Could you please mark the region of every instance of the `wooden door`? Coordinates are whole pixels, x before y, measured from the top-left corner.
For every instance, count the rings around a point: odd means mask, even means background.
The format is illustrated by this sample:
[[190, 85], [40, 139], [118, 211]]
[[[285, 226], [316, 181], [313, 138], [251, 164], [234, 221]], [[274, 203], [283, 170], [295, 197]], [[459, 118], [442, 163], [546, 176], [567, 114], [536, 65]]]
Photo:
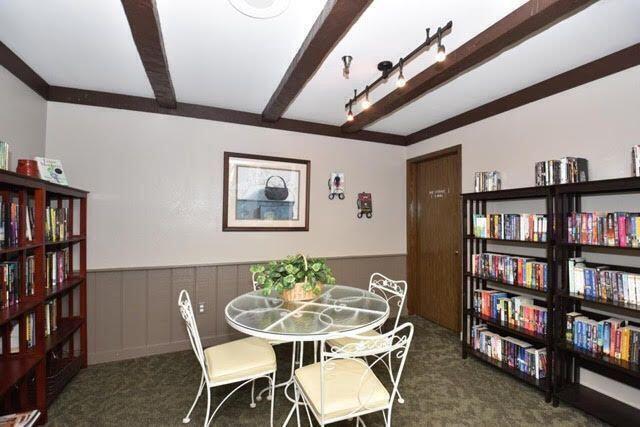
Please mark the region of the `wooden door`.
[[409, 311], [454, 331], [460, 331], [461, 269], [460, 265], [461, 255], [460, 197], [461, 185], [461, 150], [459, 146], [407, 161], [408, 192], [408, 274], [410, 282]]

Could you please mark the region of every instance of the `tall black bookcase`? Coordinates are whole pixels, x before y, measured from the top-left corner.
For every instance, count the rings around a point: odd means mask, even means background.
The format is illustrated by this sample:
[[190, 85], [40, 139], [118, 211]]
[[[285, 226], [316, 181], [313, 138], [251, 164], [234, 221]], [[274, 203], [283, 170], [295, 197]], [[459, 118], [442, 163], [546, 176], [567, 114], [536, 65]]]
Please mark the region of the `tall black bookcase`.
[[[640, 178], [622, 178], [574, 184], [559, 185], [555, 187], [556, 201], [559, 208], [558, 249], [558, 265], [561, 273], [557, 291], [555, 341], [554, 402], [557, 406], [559, 400], [577, 407], [613, 425], [637, 425], [640, 419], [640, 410], [580, 384], [580, 368], [583, 367], [596, 373], [636, 388], [640, 388], [640, 365], [602, 355], [595, 355], [575, 348], [565, 340], [567, 312], [577, 311], [597, 320], [601, 320], [611, 316], [602, 314], [605, 313], [640, 322], [640, 306], [617, 302], [588, 299], [583, 296], [570, 293], [568, 262], [570, 258], [587, 256], [587, 266], [594, 267], [601, 264], [588, 264], [588, 253], [604, 253], [615, 255], [640, 256], [640, 248], [603, 246], [568, 243], [568, 215], [573, 212], [581, 212], [582, 196], [605, 195], [617, 194], [636, 198], [640, 197]], [[633, 273], [640, 273], [640, 268], [608, 264], [608, 268]], [[612, 205], [609, 211], [619, 210], [616, 206]]]
[[[581, 367], [606, 377], [640, 389], [640, 364], [585, 352], [575, 348], [566, 342], [566, 313], [576, 310], [596, 320], [616, 316], [640, 323], [640, 305], [590, 299], [569, 292], [568, 262], [570, 258], [584, 256], [584, 252], [604, 253], [615, 255], [640, 256], [640, 248], [590, 245], [568, 242], [568, 215], [582, 210], [582, 196], [607, 195], [617, 194], [640, 198], [640, 178], [633, 177], [542, 187], [530, 187], [479, 193], [462, 194], [463, 273], [462, 292], [463, 299], [462, 310], [462, 357], [475, 357], [543, 391], [546, 399], [557, 406], [560, 401], [574, 406], [610, 424], [624, 426], [637, 424], [640, 417], [640, 410], [579, 383]], [[542, 292], [498, 282], [471, 274], [471, 260], [473, 255], [487, 251], [487, 243], [539, 247], [545, 248], [549, 274], [547, 292]], [[487, 202], [519, 199], [545, 199], [546, 212], [531, 212], [547, 214], [547, 241], [543, 243], [479, 238], [473, 235], [473, 214], [487, 214]], [[475, 351], [469, 344], [470, 325], [484, 323], [491, 330], [546, 347], [549, 369], [546, 378], [540, 381]], [[547, 309], [547, 334], [538, 336], [475, 313], [472, 304], [472, 294], [475, 289], [497, 289], [509, 294], [529, 296], [545, 302]], [[640, 268], [607, 263], [608, 268], [640, 274]], [[608, 210], [614, 212], [620, 209], [614, 205]], [[500, 253], [491, 249], [490, 253]], [[596, 266], [587, 262], [586, 266]]]
[[[556, 282], [555, 263], [555, 253], [553, 217], [555, 199], [552, 187], [528, 187], [514, 189], [475, 193], [462, 194], [463, 275], [462, 294], [463, 301], [462, 326], [462, 355], [464, 359], [470, 355], [538, 388], [544, 392], [546, 401], [550, 402], [552, 398], [553, 386], [550, 374], [543, 379], [537, 379], [509, 366], [505, 363], [499, 362], [475, 350], [470, 344], [469, 334], [472, 325], [485, 324], [489, 329], [499, 333], [521, 339], [539, 347], [544, 346], [547, 351], [547, 358], [550, 364], [553, 347], [553, 307]], [[474, 275], [471, 268], [473, 255], [486, 252], [488, 243], [499, 245], [534, 247], [545, 249], [545, 258], [538, 258], [548, 264], [548, 280], [546, 292], [540, 290], [527, 288]], [[487, 203], [491, 201], [511, 201], [523, 199], [540, 199], [545, 201], [545, 211], [531, 213], [547, 215], [546, 241], [527, 241], [485, 238], [474, 236], [473, 214], [487, 214]], [[499, 290], [513, 296], [518, 295], [529, 297], [542, 303], [547, 309], [547, 323], [545, 335], [510, 325], [476, 312], [473, 307], [473, 292], [479, 289], [492, 289]], [[508, 254], [493, 250], [488, 252], [516, 256], [521, 254], [512, 249]]]

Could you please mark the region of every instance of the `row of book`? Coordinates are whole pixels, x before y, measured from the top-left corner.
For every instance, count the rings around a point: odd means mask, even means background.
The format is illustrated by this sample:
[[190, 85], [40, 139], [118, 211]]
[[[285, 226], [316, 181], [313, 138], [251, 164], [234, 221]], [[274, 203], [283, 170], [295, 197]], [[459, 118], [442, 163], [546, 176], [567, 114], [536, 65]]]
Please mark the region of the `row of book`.
[[548, 284], [548, 266], [546, 262], [537, 261], [532, 258], [489, 253], [472, 254], [472, 274], [478, 276], [492, 280], [532, 289], [546, 291]]
[[508, 336], [502, 336], [489, 330], [485, 324], [472, 326], [471, 339], [471, 344], [473, 349], [482, 353], [494, 360], [505, 364], [510, 367], [525, 373], [536, 379], [540, 379], [545, 377], [547, 372], [547, 357], [545, 348], [537, 349], [527, 342]]
[[587, 267], [584, 263], [584, 258], [572, 258], [568, 260], [569, 283], [569, 292], [575, 294], [581, 295], [588, 299], [599, 300], [632, 304], [640, 304], [640, 274], [636, 274], [623, 271], [613, 270], [606, 266]]
[[49, 336], [53, 332], [57, 330], [57, 317], [58, 319], [57, 312], [58, 308], [57, 306], [57, 302], [55, 299], [46, 302], [44, 306], [45, 321], [44, 334], [45, 336]]
[[574, 212], [567, 217], [568, 234], [567, 238], [569, 243], [575, 243], [606, 246], [627, 247], [640, 247], [640, 213], [618, 212], [584, 212], [580, 213]]
[[0, 263], [0, 309], [3, 309], [20, 302], [20, 291], [19, 270], [18, 261], [8, 261]]
[[[35, 312], [31, 312], [26, 315], [24, 320], [25, 332], [25, 338], [26, 348], [29, 349], [35, 347], [36, 343], [35, 324], [36, 326], [35, 316]], [[8, 324], [9, 330], [9, 353], [15, 354], [20, 352], [20, 322], [17, 320], [13, 320]], [[3, 354], [2, 341], [4, 340], [0, 340], [0, 355]]]
[[31, 296], [35, 294], [35, 275], [36, 271], [35, 264], [35, 256], [31, 255], [26, 257], [25, 262], [25, 295]]
[[47, 207], [45, 213], [45, 236], [47, 241], [56, 242], [67, 240], [69, 238], [70, 232], [67, 225], [68, 212], [68, 208], [61, 208]]
[[547, 242], [547, 217], [543, 214], [532, 214], [524, 213], [522, 214], [473, 214], [473, 231], [475, 237], [525, 241]]
[[520, 296], [510, 297], [507, 293], [494, 290], [482, 290], [474, 290], [473, 301], [473, 306], [475, 311], [481, 314], [492, 318], [508, 326], [521, 328], [525, 330], [539, 334], [545, 334], [547, 330], [547, 308], [535, 305], [532, 299]]
[[46, 276], [45, 287], [46, 289], [53, 288], [63, 283], [68, 278], [70, 269], [70, 253], [69, 248], [64, 248], [58, 251], [50, 252], [45, 253]]
[[0, 244], [3, 247], [19, 246], [20, 221], [19, 218], [20, 207], [18, 203], [3, 200], [0, 204]]
[[536, 162], [535, 167], [535, 185], [538, 186], [583, 182], [588, 181], [588, 159], [572, 157], [565, 157], [559, 160], [549, 160]]
[[640, 362], [640, 327], [628, 324], [625, 320], [614, 318], [598, 321], [587, 317], [578, 312], [571, 312], [566, 315], [566, 340], [579, 349], [598, 355], [605, 355], [613, 358], [636, 363]]
[[500, 173], [496, 171], [491, 171], [487, 172], [475, 172], [474, 177], [474, 192], [496, 191], [501, 189], [501, 182]]

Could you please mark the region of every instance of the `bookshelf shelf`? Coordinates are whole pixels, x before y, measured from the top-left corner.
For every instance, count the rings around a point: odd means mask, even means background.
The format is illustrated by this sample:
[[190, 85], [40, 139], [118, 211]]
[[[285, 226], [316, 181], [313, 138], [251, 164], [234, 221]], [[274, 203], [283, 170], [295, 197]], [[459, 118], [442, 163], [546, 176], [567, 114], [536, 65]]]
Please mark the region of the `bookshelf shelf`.
[[48, 246], [62, 245], [71, 244], [83, 241], [85, 240], [85, 236], [81, 236], [80, 235], [76, 236], [71, 236], [68, 238], [64, 240], [58, 241], [47, 241], [45, 245]]
[[4, 373], [0, 378], [0, 395], [3, 395], [11, 389], [14, 385], [20, 381], [26, 376], [35, 368], [37, 364], [43, 360], [43, 355], [32, 355], [32, 356], [17, 358], [8, 358], [0, 359], [0, 372]]
[[465, 276], [469, 278], [484, 281], [486, 281], [489, 286], [493, 288], [499, 288], [505, 292], [512, 293], [528, 295], [540, 299], [546, 299], [547, 293], [544, 291], [532, 288], [528, 288], [523, 286], [516, 285], [506, 282], [500, 281], [485, 277], [471, 274], [472, 273], [464, 273]]
[[565, 342], [558, 344], [558, 348], [571, 353], [575, 356], [588, 361], [622, 373], [629, 376], [640, 379], [640, 365], [605, 355], [599, 355], [583, 350]]
[[69, 317], [61, 320], [58, 325], [57, 330], [52, 332], [50, 335], [45, 338], [46, 344], [46, 351], [48, 352], [54, 349], [58, 346], [63, 343], [80, 328], [84, 324], [85, 320], [80, 317]]
[[640, 317], [640, 306], [623, 302], [605, 301], [604, 300], [587, 298], [582, 295], [571, 293], [566, 294], [561, 294], [560, 297], [584, 303], [606, 311], [611, 311], [623, 315], [631, 317]]
[[[6, 292], [12, 285], [20, 301], [0, 310], [0, 338], [3, 342], [0, 358], [0, 414], [36, 408], [43, 414], [38, 423], [47, 423], [47, 406], [79, 369], [87, 365], [86, 290], [86, 266], [87, 192], [79, 189], [62, 186], [0, 169], [0, 196], [2, 203], [14, 205], [18, 208], [4, 211], [4, 223], [18, 229], [18, 236], [11, 237], [21, 244], [0, 249], [0, 268], [15, 272], [16, 282], [4, 283], [4, 275], [0, 274], [0, 291]], [[65, 383], [47, 374], [65, 357], [73, 362], [66, 371]], [[46, 242], [48, 224], [54, 224], [53, 233], [61, 237], [60, 241]], [[45, 325], [47, 321], [56, 322], [57, 330], [45, 338]], [[63, 280], [57, 287], [45, 288], [46, 280]], [[33, 295], [27, 295], [27, 277], [32, 277]], [[30, 333], [35, 338], [35, 346], [26, 341]], [[12, 353], [10, 347], [19, 351]]]
[[505, 363], [494, 359], [476, 350], [472, 346], [467, 346], [467, 353], [480, 360], [502, 371], [531, 385], [540, 389], [545, 389], [546, 380], [542, 379], [537, 379], [515, 368], [511, 367]]
[[45, 300], [48, 300], [57, 296], [65, 293], [73, 289], [84, 281], [84, 277], [80, 276], [71, 276], [62, 283], [54, 287], [49, 288], [45, 290]]
[[497, 329], [506, 333], [529, 341], [533, 341], [540, 344], [545, 345], [548, 341], [545, 335], [506, 323], [492, 317], [484, 315], [473, 310], [469, 310], [467, 314]]
[[2, 325], [21, 316], [26, 313], [32, 311], [40, 305], [40, 301], [34, 299], [21, 302], [0, 310], [0, 325]]
[[602, 251], [636, 251], [640, 254], [640, 247], [636, 247], [610, 246], [604, 245], [590, 244], [576, 243], [562, 242], [562, 245], [573, 248], [581, 247], [584, 248], [597, 250]]
[[554, 244], [550, 241], [546, 241], [542, 242], [540, 241], [520, 240], [510, 239], [490, 238], [478, 237], [471, 235], [465, 235], [464, 238], [468, 240], [472, 240], [485, 241], [491, 243], [509, 244], [531, 246], [543, 247], [549, 244]]
[[600, 414], [601, 419], [607, 420], [610, 424], [620, 426], [629, 426], [637, 424], [640, 414], [640, 410], [587, 387], [576, 384], [572, 384], [559, 391], [559, 396], [562, 401], [586, 412], [591, 413]]

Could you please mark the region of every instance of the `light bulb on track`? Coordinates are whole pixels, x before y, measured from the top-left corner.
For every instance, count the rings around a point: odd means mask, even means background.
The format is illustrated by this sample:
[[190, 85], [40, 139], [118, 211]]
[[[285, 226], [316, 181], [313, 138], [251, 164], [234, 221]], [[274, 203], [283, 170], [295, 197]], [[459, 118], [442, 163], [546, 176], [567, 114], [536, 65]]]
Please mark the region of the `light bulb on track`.
[[438, 50], [435, 58], [437, 62], [443, 62], [446, 58], [446, 53], [445, 48], [443, 45], [439, 45], [438, 48]]
[[354, 116], [352, 112], [351, 104], [349, 104], [349, 109], [347, 115], [347, 121], [352, 122], [354, 120]]
[[398, 78], [396, 82], [396, 86], [399, 88], [401, 88], [405, 86], [406, 85], [406, 81], [403, 74], [403, 61], [404, 60], [400, 59], [399, 64], [399, 74]]

